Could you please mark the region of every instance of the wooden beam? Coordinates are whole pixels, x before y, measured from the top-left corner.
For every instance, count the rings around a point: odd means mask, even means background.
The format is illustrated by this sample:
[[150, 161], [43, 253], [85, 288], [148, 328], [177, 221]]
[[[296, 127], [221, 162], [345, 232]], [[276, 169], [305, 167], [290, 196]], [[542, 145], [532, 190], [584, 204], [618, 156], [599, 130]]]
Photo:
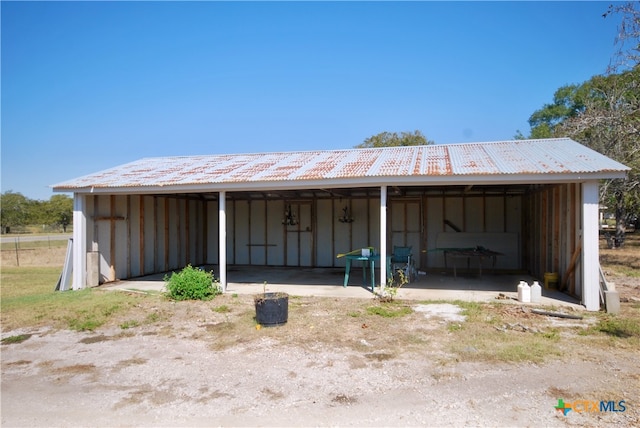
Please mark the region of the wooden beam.
[[561, 291], [566, 290], [568, 285], [570, 282], [570, 277], [572, 277], [577, 263], [578, 258], [580, 255], [582, 248], [581, 241], [579, 241], [573, 252], [569, 265], [562, 278], [562, 286], [560, 287]]

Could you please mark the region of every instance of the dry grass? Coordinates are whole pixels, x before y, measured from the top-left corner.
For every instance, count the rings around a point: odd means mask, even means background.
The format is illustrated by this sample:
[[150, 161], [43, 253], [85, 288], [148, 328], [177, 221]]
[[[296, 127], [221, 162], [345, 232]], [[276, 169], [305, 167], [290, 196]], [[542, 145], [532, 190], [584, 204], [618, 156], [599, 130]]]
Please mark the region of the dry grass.
[[22, 243], [16, 251], [14, 244], [2, 244], [1, 259], [1, 264], [3, 268], [8, 267], [55, 267], [61, 272], [66, 253], [67, 241], [34, 242]]
[[624, 276], [640, 278], [640, 231], [634, 233], [626, 234], [625, 240], [625, 244], [622, 248], [614, 249], [608, 249], [604, 237], [600, 241], [600, 261], [603, 268], [608, 274], [619, 276]]
[[123, 293], [112, 293], [94, 289], [87, 289], [75, 292], [55, 292], [55, 285], [60, 274], [60, 267], [3, 267], [0, 276], [0, 318], [3, 331], [29, 327], [51, 326], [55, 328], [69, 328], [77, 330], [92, 330], [102, 325], [119, 312], [125, 312], [139, 301], [152, 297], [141, 295], [129, 296]]

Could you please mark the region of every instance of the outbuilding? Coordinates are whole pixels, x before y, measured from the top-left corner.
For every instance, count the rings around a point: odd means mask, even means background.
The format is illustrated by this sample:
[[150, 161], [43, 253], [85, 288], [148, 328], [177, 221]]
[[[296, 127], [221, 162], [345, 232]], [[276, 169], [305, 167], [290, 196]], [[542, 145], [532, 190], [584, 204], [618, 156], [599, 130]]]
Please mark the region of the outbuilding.
[[[547, 273], [558, 273], [566, 292], [577, 297], [588, 310], [599, 310], [599, 180], [625, 178], [627, 167], [572, 140], [563, 138], [401, 147], [147, 158], [54, 185], [54, 192], [74, 192], [73, 267], [73, 289], [78, 289], [112, 281], [178, 269], [186, 265], [216, 265], [222, 287], [226, 287], [228, 265], [283, 266], [328, 268], [344, 266], [345, 260], [335, 255], [370, 246], [381, 254], [390, 254], [394, 246], [412, 246], [417, 270], [425, 272], [446, 267], [444, 248], [461, 247], [489, 248], [501, 254], [492, 268], [495, 272], [527, 272], [541, 278]], [[384, 287], [387, 267], [381, 262], [379, 282]]]

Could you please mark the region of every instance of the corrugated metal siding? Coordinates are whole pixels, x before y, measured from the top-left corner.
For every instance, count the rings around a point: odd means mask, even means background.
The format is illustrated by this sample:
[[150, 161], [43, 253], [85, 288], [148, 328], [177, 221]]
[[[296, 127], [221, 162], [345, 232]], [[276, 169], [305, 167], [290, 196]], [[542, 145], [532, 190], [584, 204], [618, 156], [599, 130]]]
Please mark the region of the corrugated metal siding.
[[545, 174], [616, 172], [627, 171], [627, 167], [569, 139], [549, 139], [545, 140], [524, 140], [482, 143], [320, 151], [148, 158], [54, 185], [55, 190], [69, 190], [87, 188], [109, 188], [267, 182], [375, 177], [396, 177], [478, 175]]

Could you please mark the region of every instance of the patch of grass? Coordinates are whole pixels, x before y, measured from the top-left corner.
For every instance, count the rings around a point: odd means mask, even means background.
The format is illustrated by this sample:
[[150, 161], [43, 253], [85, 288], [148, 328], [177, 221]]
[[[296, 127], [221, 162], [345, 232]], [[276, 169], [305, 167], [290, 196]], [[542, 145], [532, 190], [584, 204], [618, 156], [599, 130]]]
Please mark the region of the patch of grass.
[[447, 326], [447, 330], [452, 332], [457, 331], [462, 329], [462, 324], [456, 323], [448, 323]]
[[513, 332], [501, 333], [493, 329], [494, 331], [487, 330], [482, 332], [476, 332], [470, 337], [468, 329], [461, 335], [456, 335], [456, 340], [451, 346], [451, 350], [463, 360], [493, 362], [505, 362], [516, 363], [525, 362], [542, 363], [546, 358], [563, 355], [557, 345], [559, 337], [549, 339], [543, 335], [524, 332]]
[[473, 302], [456, 300], [451, 303], [463, 309], [461, 315], [466, 316], [467, 321], [473, 321], [481, 319], [481, 318], [484, 313], [484, 304], [477, 302]]
[[490, 362], [506, 362], [511, 363], [530, 362], [539, 363], [551, 357], [562, 355], [559, 345], [560, 335], [556, 329], [534, 333], [533, 331], [499, 330], [495, 326], [515, 321], [520, 320], [518, 313], [513, 307], [492, 303], [487, 303], [456, 301], [451, 303], [463, 308], [462, 314], [467, 317], [464, 323], [448, 323], [447, 328], [452, 335], [449, 348], [460, 360]]
[[227, 313], [231, 311], [231, 309], [226, 305], [221, 305], [216, 307], [215, 306], [212, 310], [215, 312], [220, 313]]
[[152, 312], [146, 316], [146, 322], [151, 324], [152, 323], [158, 322], [160, 319], [160, 314], [156, 312]]
[[120, 328], [123, 329], [135, 328], [136, 327], [140, 325], [140, 324], [138, 321], [134, 320], [129, 320], [120, 324]]
[[93, 331], [104, 323], [104, 321], [96, 319], [92, 314], [87, 314], [86, 316], [78, 318], [67, 317], [68, 326], [70, 329], [78, 331]]
[[32, 336], [31, 334], [19, 334], [21, 335], [16, 335], [7, 337], [3, 339], [2, 339], [1, 343], [4, 344], [15, 344], [24, 342]]
[[350, 317], [356, 318], [361, 316], [361, 313], [357, 311], [351, 311], [346, 314]]
[[56, 284], [61, 272], [61, 268], [57, 267], [13, 267], [3, 266], [0, 272], [0, 282], [2, 285], [0, 288], [0, 295], [2, 303], [6, 301], [24, 296], [30, 296], [34, 294], [40, 294], [53, 292]]
[[60, 274], [60, 268], [40, 267], [4, 267], [0, 273], [0, 297], [0, 319], [4, 330], [10, 330], [22, 327], [35, 327], [47, 325], [56, 328], [69, 328], [81, 331], [93, 331], [109, 320], [116, 319], [136, 307], [138, 303], [148, 299], [155, 299], [159, 297], [140, 294], [122, 293], [97, 289], [57, 292], [54, 288]]
[[640, 321], [636, 319], [619, 316], [612, 316], [608, 315], [602, 317], [594, 327], [592, 327], [592, 330], [611, 336], [621, 338], [628, 338], [635, 337], [640, 338]]
[[367, 313], [371, 315], [377, 315], [386, 318], [392, 318], [401, 317], [413, 313], [413, 310], [409, 307], [406, 306], [394, 307], [394, 305], [382, 305], [380, 306], [370, 306], [366, 308]]
[[539, 334], [546, 339], [555, 340], [560, 340], [560, 334], [558, 330], [559, 329], [550, 329], [550, 330], [540, 333]]

